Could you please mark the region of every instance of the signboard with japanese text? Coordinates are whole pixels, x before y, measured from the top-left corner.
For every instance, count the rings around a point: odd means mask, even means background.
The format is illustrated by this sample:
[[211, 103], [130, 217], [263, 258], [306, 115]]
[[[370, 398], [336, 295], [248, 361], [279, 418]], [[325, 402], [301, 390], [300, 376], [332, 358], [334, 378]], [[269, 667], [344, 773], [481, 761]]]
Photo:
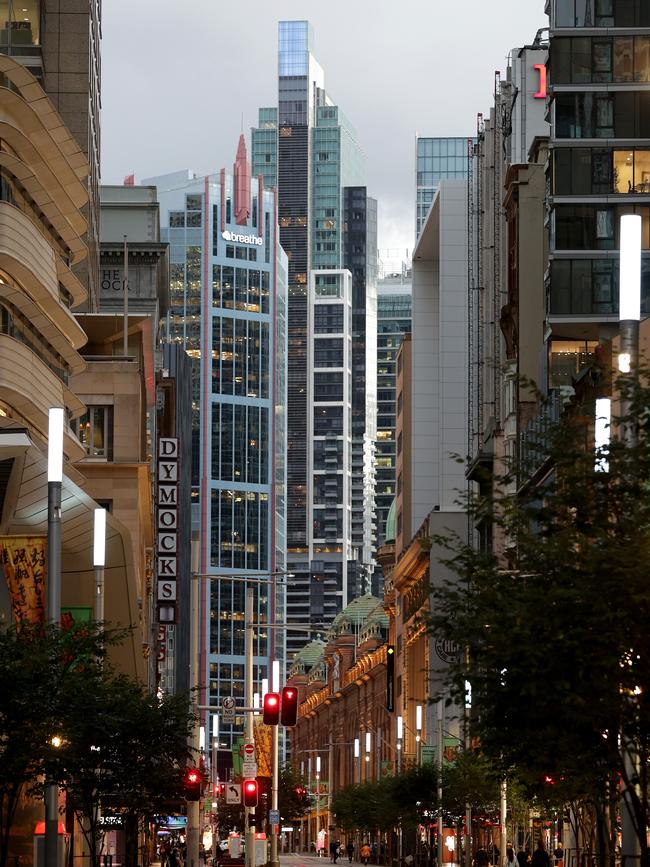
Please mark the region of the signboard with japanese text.
[[47, 538], [42, 536], [0, 536], [0, 556], [10, 596], [14, 618], [18, 627], [44, 622], [46, 598], [45, 590], [46, 570], [46, 554]]

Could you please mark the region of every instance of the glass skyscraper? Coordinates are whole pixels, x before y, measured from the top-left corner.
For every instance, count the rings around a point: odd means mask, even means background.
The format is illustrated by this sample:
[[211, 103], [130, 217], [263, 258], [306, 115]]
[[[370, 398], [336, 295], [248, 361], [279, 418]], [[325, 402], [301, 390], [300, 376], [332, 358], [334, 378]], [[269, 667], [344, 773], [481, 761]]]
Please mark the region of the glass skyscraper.
[[[313, 33], [308, 21], [284, 21], [279, 24], [278, 107], [260, 109], [258, 127], [252, 130], [253, 171], [278, 188], [278, 214], [281, 244], [288, 254], [288, 405], [287, 529], [288, 569], [296, 575], [287, 591], [288, 623], [328, 623], [353, 596], [364, 590], [372, 570], [373, 520], [373, 451], [376, 378], [374, 350], [371, 359], [360, 350], [365, 334], [373, 346], [376, 326], [376, 207], [365, 190], [365, 161], [352, 127], [325, 91], [323, 71], [312, 54]], [[331, 340], [331, 357], [339, 359], [340, 341], [352, 340], [353, 350], [349, 362], [356, 370], [341, 369], [342, 376], [354, 378], [350, 395], [354, 420], [351, 449], [343, 448], [340, 458], [328, 464], [347, 494], [334, 504], [330, 493], [328, 520], [319, 521], [323, 485], [315, 468], [324, 442], [317, 433], [310, 443], [308, 431], [322, 428], [323, 407], [317, 407], [316, 384], [329, 374], [323, 338]], [[323, 318], [317, 335], [309, 316], [317, 309], [316, 294], [322, 281], [310, 281], [311, 272], [336, 271], [339, 289], [347, 299], [348, 280], [340, 272], [346, 268], [352, 276], [350, 333], [340, 333], [338, 318]], [[332, 431], [345, 426], [333, 419], [345, 411], [337, 400], [324, 414], [332, 416]], [[304, 644], [305, 633], [289, 633], [288, 648], [297, 649]], [[349, 473], [351, 485], [342, 484]], [[356, 222], [350, 227], [349, 213]]]
[[416, 241], [419, 236], [441, 179], [460, 179], [467, 178], [467, 138], [458, 137], [442, 138], [417, 136], [416, 141]]
[[375, 493], [377, 536], [379, 545], [385, 541], [385, 529], [387, 516], [396, 494], [396, 460], [398, 444], [396, 438], [396, 383], [397, 379], [396, 360], [404, 335], [411, 331], [411, 272], [404, 267], [401, 272], [388, 274], [378, 281], [377, 364], [377, 391], [378, 401], [376, 457], [376, 480]]
[[[171, 295], [167, 326], [169, 339], [182, 345], [193, 360], [193, 523], [200, 537], [200, 573], [216, 575], [214, 580], [202, 583], [202, 625], [200, 637], [202, 680], [209, 684], [210, 704], [218, 704], [224, 696], [244, 697], [244, 615], [245, 583], [224, 576], [261, 577], [256, 587], [254, 620], [260, 624], [285, 620], [284, 583], [268, 576], [285, 568], [286, 475], [286, 288], [287, 258], [279, 244], [275, 192], [265, 190], [259, 179], [252, 182], [242, 135], [232, 173], [198, 178], [186, 171], [144, 181], [158, 187], [163, 239], [170, 243]], [[269, 658], [284, 659], [284, 634], [262, 628], [256, 632], [255, 682], [267, 676]], [[220, 738], [228, 742], [241, 727], [221, 727]]]

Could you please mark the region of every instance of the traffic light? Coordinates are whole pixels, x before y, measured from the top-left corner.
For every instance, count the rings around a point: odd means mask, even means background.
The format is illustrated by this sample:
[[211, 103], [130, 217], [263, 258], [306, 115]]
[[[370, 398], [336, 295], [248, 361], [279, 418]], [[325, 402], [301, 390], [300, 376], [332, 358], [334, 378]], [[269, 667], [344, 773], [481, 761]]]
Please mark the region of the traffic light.
[[386, 709], [389, 713], [394, 711], [394, 699], [395, 677], [395, 647], [392, 645], [388, 645], [387, 649], [386, 666]]
[[243, 784], [244, 798], [244, 807], [256, 807], [258, 803], [258, 799], [259, 793], [257, 780], [251, 780], [245, 780]]
[[201, 772], [195, 768], [188, 768], [185, 773], [184, 782], [184, 793], [186, 801], [199, 801], [201, 794]]
[[281, 702], [281, 723], [285, 726], [295, 726], [297, 721], [298, 703], [298, 693], [296, 688], [292, 687], [285, 687], [282, 689]]
[[278, 725], [280, 713], [280, 696], [276, 693], [268, 693], [264, 696], [263, 703], [263, 723], [267, 725]]

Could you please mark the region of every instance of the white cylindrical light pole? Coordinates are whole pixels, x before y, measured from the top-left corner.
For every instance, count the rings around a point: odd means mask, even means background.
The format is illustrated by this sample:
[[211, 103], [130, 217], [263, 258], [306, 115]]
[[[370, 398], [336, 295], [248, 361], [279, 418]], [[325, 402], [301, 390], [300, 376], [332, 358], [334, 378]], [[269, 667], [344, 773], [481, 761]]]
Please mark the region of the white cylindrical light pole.
[[396, 741], [397, 759], [397, 774], [401, 773], [402, 765], [402, 754], [403, 732], [403, 718], [400, 714], [397, 718], [397, 737]]
[[[621, 217], [620, 226], [619, 330], [619, 347], [618, 366], [619, 372], [638, 375], [639, 347], [639, 323], [641, 315], [641, 275], [642, 219], [640, 215], [627, 214]], [[621, 807], [622, 853], [623, 861], [636, 861], [640, 856], [640, 848], [633, 811], [624, 792]], [[626, 393], [620, 402], [620, 411], [624, 422], [622, 431], [625, 443], [631, 447], [636, 446], [638, 419], [632, 417], [632, 396]], [[632, 756], [635, 751], [633, 743], [626, 754], [629, 777], [637, 776], [638, 771]]]
[[355, 782], [361, 783], [361, 776], [360, 753], [360, 738], [354, 738], [354, 745], [353, 749], [355, 769]]
[[95, 588], [94, 617], [97, 622], [104, 622], [104, 577], [105, 561], [106, 539], [106, 509], [98, 507], [94, 511], [94, 535], [93, 558], [95, 573]]
[[416, 754], [418, 767], [421, 763], [421, 751], [422, 729], [423, 710], [422, 705], [416, 705]]
[[316, 834], [315, 847], [318, 855], [319, 849], [320, 814], [320, 784], [321, 758], [317, 754], [316, 759], [316, 827]]
[[280, 664], [279, 660], [273, 660], [272, 665], [272, 692], [278, 693], [280, 690]]
[[[47, 621], [50, 626], [58, 627], [60, 623], [61, 595], [61, 505], [63, 466], [63, 443], [65, 414], [62, 406], [49, 409], [47, 479], [48, 485], [46, 604], [47, 608]], [[45, 787], [45, 867], [58, 867], [58, 783], [47, 779]]]
[[261, 698], [263, 703], [264, 697], [269, 691], [269, 687], [268, 689], [269, 682], [268, 678], [264, 678], [262, 679], [261, 690]]

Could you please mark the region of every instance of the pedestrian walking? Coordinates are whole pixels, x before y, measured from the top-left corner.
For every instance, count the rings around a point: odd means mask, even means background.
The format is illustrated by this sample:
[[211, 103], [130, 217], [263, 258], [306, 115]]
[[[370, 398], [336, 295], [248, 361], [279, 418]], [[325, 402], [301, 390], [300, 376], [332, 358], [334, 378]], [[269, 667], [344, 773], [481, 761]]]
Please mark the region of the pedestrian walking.
[[488, 853], [486, 849], [481, 847], [475, 852], [474, 863], [475, 867], [487, 867], [490, 863], [490, 859]]
[[338, 854], [338, 843], [334, 840], [332, 840], [329, 845], [330, 855], [330, 861], [335, 864], [337, 860]]
[[564, 856], [563, 843], [559, 840], [557, 847], [554, 851], [554, 855], [556, 867], [563, 867], [564, 861]]
[[518, 851], [516, 856], [518, 864], [518, 867], [526, 867], [530, 864], [531, 858], [530, 849], [526, 846], [525, 850], [520, 847]]
[[506, 850], [506, 863], [507, 867], [518, 867], [518, 861], [513, 848], [510, 845]]
[[349, 862], [350, 864], [351, 862], [352, 864], [355, 847], [353, 842], [349, 841], [347, 844], [346, 848], [348, 856]]
[[364, 842], [360, 850], [361, 861], [364, 865], [368, 865], [371, 854], [371, 849], [367, 842]]
[[548, 853], [545, 848], [543, 839], [540, 838], [536, 849], [532, 856], [531, 863], [531, 867], [550, 867], [550, 858]]

